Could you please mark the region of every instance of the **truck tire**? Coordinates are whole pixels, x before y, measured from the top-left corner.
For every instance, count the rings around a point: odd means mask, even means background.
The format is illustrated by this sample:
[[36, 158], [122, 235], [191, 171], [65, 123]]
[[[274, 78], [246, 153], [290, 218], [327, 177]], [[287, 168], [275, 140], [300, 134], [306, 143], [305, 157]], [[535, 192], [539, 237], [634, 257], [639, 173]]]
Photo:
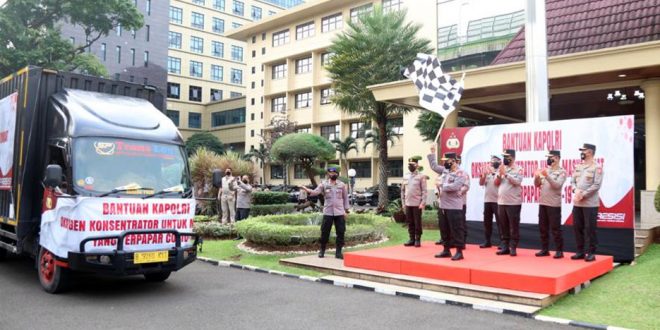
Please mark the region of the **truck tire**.
[[171, 273], [171, 271], [160, 271], [162, 272], [158, 272], [148, 273], [144, 274], [145, 280], [149, 282], [162, 282], [168, 279]]
[[8, 252], [4, 248], [0, 248], [0, 262], [4, 261], [8, 256]]
[[45, 291], [52, 294], [63, 292], [70, 288], [71, 280], [70, 282], [71, 275], [70, 270], [62, 267], [55, 263], [56, 260], [54, 254], [41, 246], [38, 258], [38, 270], [40, 283]]

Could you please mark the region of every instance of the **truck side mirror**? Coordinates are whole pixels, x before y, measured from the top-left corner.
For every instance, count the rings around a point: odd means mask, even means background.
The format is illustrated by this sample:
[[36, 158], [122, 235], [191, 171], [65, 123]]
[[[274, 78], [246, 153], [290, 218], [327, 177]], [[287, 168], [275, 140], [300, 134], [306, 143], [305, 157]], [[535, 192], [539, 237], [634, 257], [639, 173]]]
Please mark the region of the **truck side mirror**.
[[213, 171], [213, 175], [212, 180], [213, 178], [213, 184], [216, 188], [220, 188], [222, 184], [222, 180], [223, 174], [221, 170], [216, 169], [216, 170]]
[[62, 178], [63, 172], [61, 166], [56, 164], [52, 164], [47, 166], [45, 174], [44, 182], [45, 186], [52, 188], [59, 187], [62, 183]]

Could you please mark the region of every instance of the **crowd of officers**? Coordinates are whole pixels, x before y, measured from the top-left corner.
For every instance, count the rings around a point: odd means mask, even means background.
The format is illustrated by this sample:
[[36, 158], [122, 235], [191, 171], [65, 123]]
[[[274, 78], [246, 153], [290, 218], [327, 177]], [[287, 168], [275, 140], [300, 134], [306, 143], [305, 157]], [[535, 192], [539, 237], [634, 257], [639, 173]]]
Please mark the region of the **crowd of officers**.
[[[482, 169], [478, 183], [485, 188], [483, 219], [485, 239], [480, 248], [492, 247], [493, 217], [497, 225], [500, 241], [496, 254], [515, 257], [520, 239], [519, 233], [522, 199], [523, 169], [516, 164], [516, 150], [506, 148], [501, 155], [492, 155], [490, 164]], [[435, 184], [438, 195], [438, 217], [441, 239], [435, 244], [443, 246], [443, 250], [434, 256], [440, 258], [450, 258], [455, 261], [463, 259], [467, 235], [466, 210], [466, 196], [470, 186], [470, 178], [467, 172], [460, 168], [461, 162], [460, 156], [455, 153], [445, 153], [441, 159], [442, 167], [436, 162], [436, 148], [432, 145], [428, 159], [432, 170], [440, 175]], [[570, 258], [576, 260], [594, 261], [597, 244], [596, 228], [599, 203], [599, 191], [603, 176], [602, 167], [594, 160], [596, 145], [585, 143], [580, 150], [582, 162], [576, 168], [571, 179], [573, 207], [573, 227], [578, 252]], [[553, 258], [563, 258], [564, 247], [561, 224], [561, 208], [562, 188], [567, 177], [566, 171], [560, 166], [561, 154], [559, 150], [550, 150], [546, 156], [546, 166], [535, 171], [534, 176], [534, 185], [540, 189], [539, 214], [538, 224], [541, 241], [541, 249], [535, 256], [540, 257], [550, 256], [550, 245], [549, 238], [551, 232], [556, 250]], [[409, 240], [404, 246], [421, 247], [422, 225], [421, 215], [427, 199], [426, 176], [418, 172], [418, 159], [410, 158], [408, 164], [409, 174], [402, 187], [402, 200], [408, 222]], [[452, 256], [451, 248], [456, 250]]]

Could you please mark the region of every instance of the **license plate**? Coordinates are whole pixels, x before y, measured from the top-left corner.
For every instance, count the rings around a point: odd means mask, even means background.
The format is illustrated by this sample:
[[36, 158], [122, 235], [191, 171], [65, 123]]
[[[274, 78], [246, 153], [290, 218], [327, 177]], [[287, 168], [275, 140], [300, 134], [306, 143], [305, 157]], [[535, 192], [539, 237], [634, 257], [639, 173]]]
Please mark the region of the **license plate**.
[[169, 257], [168, 251], [153, 251], [151, 252], [138, 252], [134, 253], [134, 264], [152, 263], [159, 262], [164, 262], [168, 261], [168, 255]]

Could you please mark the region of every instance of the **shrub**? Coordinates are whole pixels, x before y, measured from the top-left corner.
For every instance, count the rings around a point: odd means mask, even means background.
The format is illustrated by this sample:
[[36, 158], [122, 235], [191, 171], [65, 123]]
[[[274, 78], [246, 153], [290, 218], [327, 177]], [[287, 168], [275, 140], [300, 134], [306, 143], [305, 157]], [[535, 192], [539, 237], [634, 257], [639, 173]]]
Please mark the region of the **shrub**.
[[437, 210], [426, 210], [422, 212], [422, 227], [424, 228], [428, 228], [437, 229], [438, 227], [438, 221]]
[[[252, 243], [264, 246], [272, 246], [312, 245], [319, 243], [320, 235], [320, 224], [322, 220], [322, 214], [287, 214], [256, 217], [239, 222], [236, 226], [239, 234]], [[371, 241], [379, 239], [386, 235], [388, 223], [392, 220], [383, 217], [367, 214], [351, 214], [347, 216], [345, 239], [346, 243], [357, 243]], [[332, 233], [330, 241], [334, 243], [335, 235]]]
[[654, 201], [655, 207], [657, 212], [660, 212], [660, 185], [659, 185], [655, 193]]
[[253, 201], [253, 205], [273, 205], [277, 204], [279, 205], [287, 203], [289, 198], [289, 194], [285, 192], [254, 192], [252, 195]]
[[215, 239], [223, 238], [236, 237], [237, 233], [236, 226], [228, 224], [222, 224], [218, 222], [207, 222], [195, 223], [194, 232], [203, 237], [208, 238], [217, 238]]
[[218, 220], [216, 216], [197, 215], [197, 216], [194, 217], [194, 222], [197, 223], [213, 221], [217, 221]]
[[270, 215], [289, 214], [295, 212], [295, 206], [292, 204], [275, 204], [273, 205], [253, 205], [250, 210], [250, 216], [255, 217], [257, 216]]

